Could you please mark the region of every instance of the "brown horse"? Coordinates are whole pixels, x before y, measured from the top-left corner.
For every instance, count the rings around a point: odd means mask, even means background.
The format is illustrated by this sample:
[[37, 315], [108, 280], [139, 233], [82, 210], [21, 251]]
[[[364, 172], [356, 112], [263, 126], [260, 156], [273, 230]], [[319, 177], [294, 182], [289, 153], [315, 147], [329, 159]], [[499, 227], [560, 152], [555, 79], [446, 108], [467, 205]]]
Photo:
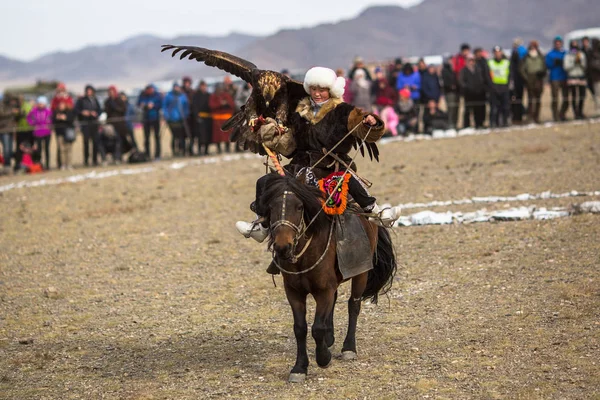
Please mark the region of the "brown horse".
[[[268, 220], [270, 227], [270, 247], [273, 253], [273, 262], [282, 272], [286, 295], [292, 309], [294, 321], [294, 332], [297, 343], [297, 353], [296, 362], [289, 375], [289, 382], [304, 382], [309, 364], [306, 343], [307, 332], [306, 309], [307, 294], [311, 294], [316, 302], [316, 310], [311, 332], [316, 344], [316, 362], [322, 368], [329, 366], [332, 356], [329, 348], [334, 344], [333, 314], [337, 296], [337, 288], [343, 281], [337, 262], [335, 232], [336, 219], [329, 216], [321, 210], [324, 197], [320, 190], [295, 179], [271, 174], [265, 184], [266, 189], [259, 202], [269, 207]], [[342, 347], [342, 359], [356, 359], [356, 327], [362, 301], [369, 299], [376, 303], [379, 293], [386, 293], [391, 287], [396, 270], [396, 263], [391, 239], [388, 231], [361, 217], [361, 221], [368, 236], [373, 262], [373, 268], [352, 278], [351, 296], [348, 302], [349, 320], [347, 334]]]

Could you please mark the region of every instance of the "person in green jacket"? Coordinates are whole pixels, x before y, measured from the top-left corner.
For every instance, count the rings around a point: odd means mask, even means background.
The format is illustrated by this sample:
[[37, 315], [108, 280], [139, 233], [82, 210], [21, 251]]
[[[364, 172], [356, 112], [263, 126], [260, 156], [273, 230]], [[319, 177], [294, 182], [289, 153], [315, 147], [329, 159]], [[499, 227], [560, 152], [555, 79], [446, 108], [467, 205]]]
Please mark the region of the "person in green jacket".
[[539, 119], [541, 107], [541, 97], [544, 86], [544, 80], [547, 73], [547, 69], [544, 56], [540, 52], [538, 42], [534, 40], [529, 43], [527, 55], [521, 61], [519, 71], [525, 82], [527, 87], [528, 107], [528, 111], [530, 122], [539, 123]]
[[33, 102], [25, 100], [23, 96], [20, 96], [20, 112], [17, 123], [16, 140], [15, 164], [14, 168], [15, 172], [18, 170], [22, 159], [23, 153], [21, 149], [21, 144], [27, 142], [30, 144], [34, 144], [33, 133], [33, 127], [27, 122], [27, 117], [33, 106]]

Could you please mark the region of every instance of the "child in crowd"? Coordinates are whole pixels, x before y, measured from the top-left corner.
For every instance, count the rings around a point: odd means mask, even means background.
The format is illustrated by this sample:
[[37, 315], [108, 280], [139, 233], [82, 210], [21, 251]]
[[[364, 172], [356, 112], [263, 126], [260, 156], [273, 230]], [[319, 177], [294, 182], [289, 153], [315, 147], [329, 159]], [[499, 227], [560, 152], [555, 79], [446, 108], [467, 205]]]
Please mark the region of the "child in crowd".
[[376, 101], [376, 106], [374, 113], [380, 116], [380, 118], [385, 122], [386, 132], [383, 137], [397, 136], [398, 132], [397, 128], [399, 121], [398, 116], [394, 110], [393, 106], [393, 102], [390, 98], [383, 96], [379, 96]]
[[397, 133], [403, 136], [407, 136], [409, 132], [417, 133], [418, 129], [418, 114], [417, 109], [411, 97], [411, 90], [404, 88], [399, 91], [399, 100], [395, 107], [395, 111], [398, 116]]
[[423, 115], [424, 134], [432, 135], [434, 130], [447, 130], [449, 125], [448, 120], [447, 114], [440, 110], [436, 101], [434, 100], [428, 100], [427, 107]]
[[41, 163], [34, 163], [32, 155], [37, 151], [37, 147], [34, 143], [33, 147], [29, 141], [25, 141], [20, 144], [19, 149], [22, 155], [18, 170], [24, 172], [32, 174], [42, 172], [43, 170]]

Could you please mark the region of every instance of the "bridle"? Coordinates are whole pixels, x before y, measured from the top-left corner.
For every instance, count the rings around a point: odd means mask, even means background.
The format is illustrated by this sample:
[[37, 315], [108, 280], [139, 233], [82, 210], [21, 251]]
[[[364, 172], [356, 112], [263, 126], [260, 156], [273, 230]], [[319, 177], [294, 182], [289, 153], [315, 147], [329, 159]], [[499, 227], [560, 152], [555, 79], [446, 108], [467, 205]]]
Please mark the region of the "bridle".
[[306, 231], [306, 225], [304, 216], [303, 214], [299, 226], [286, 219], [287, 197], [296, 195], [294, 193], [286, 190], [282, 195], [282, 205], [280, 219], [271, 224], [270, 227], [271, 232], [275, 232], [276, 229], [281, 226], [286, 226], [292, 229], [295, 233], [294, 239], [292, 245], [292, 254], [291, 263], [295, 264], [304, 253], [312, 241], [312, 235], [307, 241], [300, 253], [294, 254], [298, 243]]
[[[283, 192], [281, 218], [270, 225], [270, 229], [273, 234], [277, 228], [283, 225], [292, 229], [295, 233], [291, 251], [293, 253], [289, 263], [296, 264], [302, 255], [306, 252], [312, 241], [312, 236], [307, 239], [305, 244], [300, 252], [296, 254], [296, 248], [300, 240], [305, 236], [306, 230], [306, 225], [304, 215], [303, 213], [300, 224], [297, 225], [285, 219], [287, 203], [287, 197], [296, 195], [294, 193], [287, 190]], [[289, 271], [281, 267], [277, 261], [277, 256], [273, 250], [273, 261], [275, 265], [281, 272], [292, 275], [297, 275], [306, 273], [316, 268], [324, 258], [326, 254], [330, 244], [333, 232], [334, 222], [332, 222], [326, 247], [322, 255], [310, 268], [299, 271]]]

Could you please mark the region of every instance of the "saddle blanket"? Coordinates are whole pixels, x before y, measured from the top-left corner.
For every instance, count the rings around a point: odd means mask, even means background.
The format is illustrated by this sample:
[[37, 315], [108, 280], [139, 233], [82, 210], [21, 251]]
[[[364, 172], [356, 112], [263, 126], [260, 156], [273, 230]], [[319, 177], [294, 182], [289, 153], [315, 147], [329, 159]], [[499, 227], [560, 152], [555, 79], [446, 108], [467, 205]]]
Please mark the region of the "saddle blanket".
[[358, 215], [350, 213], [345, 213], [335, 217], [338, 219], [335, 234], [336, 234], [337, 254], [338, 265], [344, 280], [348, 279], [370, 270], [373, 269], [373, 257], [368, 236]]

